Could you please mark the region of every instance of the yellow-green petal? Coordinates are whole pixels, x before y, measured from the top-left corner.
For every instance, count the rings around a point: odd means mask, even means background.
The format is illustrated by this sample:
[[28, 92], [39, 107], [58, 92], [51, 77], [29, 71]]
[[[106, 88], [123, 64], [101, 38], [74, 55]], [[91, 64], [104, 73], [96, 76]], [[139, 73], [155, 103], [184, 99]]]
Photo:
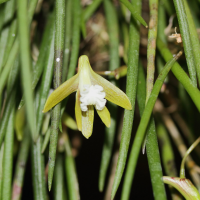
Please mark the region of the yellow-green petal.
[[130, 101], [125, 93], [108, 81], [99, 75], [97, 74], [91, 69], [91, 77], [92, 83], [93, 85], [97, 84], [103, 87], [104, 91], [106, 92], [106, 96], [105, 98], [110, 101], [128, 110], [131, 110], [132, 108]]
[[82, 134], [88, 139], [92, 134], [93, 129], [94, 113], [94, 109], [93, 105], [89, 105], [88, 107], [88, 111], [84, 112], [82, 112]]
[[80, 91], [78, 90], [76, 94], [76, 98], [75, 109], [75, 114], [77, 125], [79, 131], [82, 131], [82, 112], [80, 106]]
[[107, 108], [108, 107], [104, 107], [103, 110], [97, 110], [97, 112], [99, 116], [103, 122], [107, 127], [110, 127], [111, 122], [110, 113]]
[[174, 187], [184, 196], [186, 200], [190, 200], [194, 199], [196, 200], [200, 199], [200, 195], [198, 191], [189, 179], [176, 177], [170, 177], [164, 176], [163, 178], [163, 182], [170, 185]]
[[78, 78], [79, 74], [77, 74], [71, 78], [58, 87], [56, 90], [54, 90], [48, 98], [44, 107], [43, 111], [44, 113], [48, 111], [57, 104], [65, 98], [70, 94], [75, 91], [77, 90], [78, 86]]

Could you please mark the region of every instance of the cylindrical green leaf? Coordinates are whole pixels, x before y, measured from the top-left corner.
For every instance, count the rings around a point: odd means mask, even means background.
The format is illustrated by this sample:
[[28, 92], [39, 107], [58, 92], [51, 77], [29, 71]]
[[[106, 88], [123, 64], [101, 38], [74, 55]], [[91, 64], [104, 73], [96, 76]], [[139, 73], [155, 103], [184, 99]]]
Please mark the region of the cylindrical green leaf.
[[64, 185], [64, 166], [63, 159], [62, 155], [59, 154], [57, 157], [55, 167], [55, 175], [53, 184], [54, 188], [53, 187], [54, 195], [54, 200], [64, 200], [64, 188], [65, 190]]
[[27, 15], [28, 14], [27, 5], [27, 1], [25, 0], [18, 0], [18, 22], [19, 34], [20, 50], [21, 64], [21, 68], [22, 82], [25, 100], [27, 105], [26, 108], [27, 118], [32, 136], [32, 137], [35, 142], [37, 138], [36, 125], [36, 117], [34, 107], [33, 98], [34, 100], [34, 95], [32, 89], [31, 82], [32, 84], [32, 74], [31, 69], [32, 69], [30, 56], [29, 31], [29, 27]]
[[195, 27], [194, 21], [192, 16], [191, 11], [186, 0], [183, 0], [188, 22], [189, 30], [191, 41], [192, 53], [193, 53], [195, 65], [197, 74], [198, 81], [200, 84], [200, 56], [199, 52], [200, 46], [199, 38], [197, 32], [196, 25]]
[[0, 198], [1, 200], [2, 193], [2, 189], [3, 175], [3, 159], [4, 149], [4, 145], [2, 145], [0, 149]]
[[157, 31], [158, 13], [158, 0], [149, 0], [150, 14], [149, 29], [148, 33], [148, 37], [147, 56], [147, 70], [146, 93], [146, 102], [147, 102], [151, 93], [153, 86], [154, 81], [155, 65], [156, 44], [157, 35]]
[[124, 4], [130, 11], [132, 15], [132, 17], [136, 20], [137, 20], [143, 25], [147, 28], [148, 27], [144, 19], [141, 17], [140, 12], [139, 13], [137, 9], [135, 9], [135, 7], [127, 0], [120, 0], [120, 2]]
[[79, 192], [79, 188], [77, 176], [75, 162], [71, 151], [71, 147], [69, 139], [66, 133], [65, 148], [66, 154], [65, 161], [65, 165], [66, 177], [68, 190], [69, 196], [69, 200], [79, 200], [80, 198]]
[[2, 64], [3, 67], [5, 65], [7, 61], [11, 50], [17, 34], [17, 21], [15, 18], [12, 23], [9, 30], [9, 33], [7, 41], [8, 41], [6, 45], [6, 49], [5, 47], [4, 52], [5, 50]]
[[45, 136], [43, 143], [41, 152], [44, 153], [45, 150], [49, 142], [50, 138], [51, 129], [49, 128], [46, 133]]
[[[132, 106], [132, 110], [125, 110], [124, 115], [123, 125], [121, 139], [120, 145], [119, 156], [117, 164], [113, 186], [112, 188], [111, 199], [113, 199], [116, 193], [120, 183], [122, 177], [126, 162], [131, 136], [133, 121], [135, 105], [136, 92], [137, 88], [138, 67], [139, 55], [140, 34], [139, 31], [139, 24], [132, 17], [131, 21], [129, 33], [129, 42], [128, 61], [127, 78], [126, 93], [130, 100]], [[132, 1], [132, 3], [136, 11], [139, 13], [141, 12], [141, 1], [139, 0], [137, 1]]]
[[176, 177], [177, 175], [177, 170], [175, 164], [175, 159], [173, 149], [171, 144], [170, 139], [166, 130], [164, 126], [160, 123], [158, 124], [157, 125], [157, 132], [160, 145], [161, 151], [161, 157], [165, 171], [168, 176], [171, 176]]
[[6, 133], [4, 146], [3, 165], [3, 174], [2, 193], [2, 199], [5, 200], [10, 200], [11, 198], [12, 177], [13, 161], [13, 155], [14, 137], [14, 107], [13, 107], [10, 114], [7, 128]]
[[72, 9], [73, 2], [72, 0], [68, 0], [66, 3], [66, 8], [65, 25], [65, 43], [63, 59], [63, 67], [62, 82], [66, 81], [67, 73], [69, 64], [70, 52], [71, 43], [72, 35], [72, 22], [73, 16], [72, 18], [73, 11], [73, 7]]
[[[110, 40], [109, 41], [109, 48], [110, 57], [109, 70], [114, 70], [119, 67], [119, 51], [118, 53], [119, 45], [119, 31], [117, 15], [115, 8], [110, 0], [104, 0], [104, 6], [106, 17], [107, 27]], [[111, 125], [108, 129], [106, 126], [105, 131], [104, 144], [103, 146], [101, 162], [100, 168], [99, 179], [99, 191], [103, 191], [105, 183], [106, 176], [112, 153], [114, 140], [116, 129], [116, 121], [117, 109], [117, 105], [108, 103], [108, 110], [110, 111], [111, 117]], [[117, 84], [117, 80], [111, 80], [111, 82], [115, 85]]]
[[33, 186], [34, 198], [36, 200], [46, 200], [46, 191], [45, 180], [45, 176], [44, 171], [45, 173], [44, 159], [44, 155], [41, 154], [42, 140], [42, 135], [41, 137], [40, 135], [35, 144], [32, 140], [31, 151], [32, 171]]
[[50, 26], [48, 23], [46, 31], [48, 30], [48, 34], [45, 39], [49, 42], [46, 43], [46, 51], [42, 53], [45, 55], [45, 54], [48, 55], [43, 58], [45, 59], [43, 64], [44, 68], [43, 77], [42, 75], [42, 80], [40, 88], [40, 92], [39, 103], [37, 113], [37, 132], [39, 135], [42, 124], [44, 113], [42, 113], [45, 103], [49, 93], [52, 80], [53, 73], [54, 55], [54, 14], [51, 18], [49, 15], [49, 20]]
[[23, 187], [24, 177], [26, 166], [28, 156], [29, 152], [30, 142], [30, 134], [27, 128], [26, 127], [22, 142], [21, 143], [17, 160], [15, 169], [15, 173], [14, 178], [12, 192], [12, 200], [20, 200], [21, 198]]
[[[55, 9], [56, 9], [55, 26], [55, 32], [54, 53], [54, 89], [55, 89], [61, 85], [62, 81], [62, 68], [63, 60], [64, 40], [65, 20], [65, 0], [56, 0]], [[50, 144], [49, 149], [49, 156], [48, 177], [48, 186], [50, 192], [52, 184], [52, 183], [55, 164], [56, 156], [57, 144], [58, 138], [58, 134], [60, 119], [61, 104], [58, 104], [52, 109], [51, 124]]]
[[0, 148], [4, 139], [5, 133], [6, 135], [6, 131], [8, 124], [9, 118], [11, 114], [13, 107], [14, 109], [15, 103], [14, 103], [15, 101], [15, 91], [14, 91], [11, 96], [10, 96], [6, 105], [6, 106], [3, 117], [0, 122]]
[[[173, 65], [173, 66], [171, 70], [178, 80], [184, 87], [185, 89], [188, 93], [199, 111], [200, 111], [200, 103], [199, 98], [200, 100], [200, 94], [199, 90], [195, 87], [193, 83], [188, 76], [177, 62]], [[162, 56], [165, 60], [166, 62], [173, 58], [173, 57], [170, 51], [163, 42], [159, 39], [157, 41], [157, 46]]]
[[[136, 135], [134, 139], [133, 144], [131, 149], [130, 158], [128, 165], [127, 173], [126, 178], [127, 176], [127, 181], [126, 183], [128, 190], [124, 189], [123, 195], [127, 197], [123, 199], [128, 199], [128, 195], [130, 191], [131, 178], [135, 176], [134, 175], [140, 150], [141, 150], [141, 146], [144, 139], [146, 130], [152, 113], [153, 108], [157, 98], [162, 85], [166, 76], [175, 62], [182, 53], [182, 52], [178, 54], [167, 63], [159, 75], [155, 83], [152, 91], [141, 118], [140, 123], [137, 130]], [[160, 197], [163, 199], [166, 199], [163, 193], [164, 196]], [[138, 101], [142, 101], [141, 97]], [[161, 192], [160, 188], [158, 191], [160, 190]]]
[[188, 24], [188, 20], [185, 9], [184, 2], [183, 0], [173, 0], [175, 7], [178, 20], [181, 34], [181, 37], [183, 42], [184, 50], [188, 67], [188, 72], [189, 70], [190, 77], [194, 86], [197, 86], [196, 73], [196, 64], [194, 60], [193, 48], [192, 47], [191, 38]]
[[99, 6], [103, 0], [94, 0], [88, 7], [87, 6], [83, 12], [83, 17], [84, 21], [86, 21], [91, 17], [94, 12]]
[[[77, 67], [78, 61], [79, 48], [80, 42], [80, 33], [81, 13], [81, 9], [80, 0], [74, 0], [72, 3], [73, 12], [72, 17], [73, 19], [72, 24], [72, 44], [71, 51], [70, 62], [67, 75], [67, 80], [71, 78], [74, 75], [76, 67]], [[68, 98], [65, 98], [65, 99], [62, 104], [61, 116], [64, 113], [65, 107], [67, 103]]]

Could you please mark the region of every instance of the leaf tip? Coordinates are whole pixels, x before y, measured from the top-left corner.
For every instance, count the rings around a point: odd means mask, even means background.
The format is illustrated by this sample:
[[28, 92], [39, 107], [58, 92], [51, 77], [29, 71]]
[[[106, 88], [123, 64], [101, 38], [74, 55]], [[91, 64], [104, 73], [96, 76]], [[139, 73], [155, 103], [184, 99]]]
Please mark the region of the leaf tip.
[[49, 192], [51, 191], [51, 185], [48, 186]]

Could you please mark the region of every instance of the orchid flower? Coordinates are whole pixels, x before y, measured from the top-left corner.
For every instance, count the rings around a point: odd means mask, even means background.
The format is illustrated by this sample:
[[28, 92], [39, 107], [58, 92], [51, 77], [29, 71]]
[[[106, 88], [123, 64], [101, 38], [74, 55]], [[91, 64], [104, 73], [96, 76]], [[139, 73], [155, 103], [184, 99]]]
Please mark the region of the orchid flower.
[[184, 196], [186, 200], [200, 200], [200, 195], [197, 189], [192, 183], [189, 179], [176, 177], [172, 177], [164, 176], [163, 178], [163, 182], [170, 185], [174, 187]]
[[46, 102], [43, 112], [47, 112], [53, 107], [73, 92], [77, 91], [76, 94], [75, 113], [77, 125], [78, 128], [87, 139], [91, 136], [93, 128], [94, 112], [94, 106], [97, 112], [104, 124], [108, 127], [110, 127], [111, 120], [110, 118], [110, 114], [108, 110], [105, 105], [106, 103], [106, 99], [126, 109], [131, 110], [132, 108], [131, 104], [128, 98], [125, 93], [108, 81], [93, 71], [90, 65], [88, 57], [84, 55], [79, 58], [78, 69], [78, 73], [58, 87], [49, 97]]

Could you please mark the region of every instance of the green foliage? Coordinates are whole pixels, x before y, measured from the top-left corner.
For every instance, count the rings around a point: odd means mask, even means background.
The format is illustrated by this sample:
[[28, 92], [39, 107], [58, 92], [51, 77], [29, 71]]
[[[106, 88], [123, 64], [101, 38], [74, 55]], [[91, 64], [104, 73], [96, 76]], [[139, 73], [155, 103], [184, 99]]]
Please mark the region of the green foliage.
[[[198, 145], [200, 139], [196, 140], [198, 133], [200, 102], [199, 84], [200, 80], [200, 71], [199, 12], [200, 0], [151, 0], [147, 1], [137, 0], [130, 1], [126, 0], [115, 1], [107, 0], [58, 0], [54, 1], [22, 0], [0, 0], [0, 181], [0, 200], [20, 200], [32, 194], [35, 200], [56, 200], [103, 199], [107, 200], [116, 198], [124, 200], [133, 199], [147, 199], [166, 200], [166, 191], [173, 200], [181, 199], [174, 187], [186, 198], [199, 199], [200, 180], [199, 175], [199, 167], [200, 149]], [[109, 109], [98, 110], [96, 105], [97, 112], [110, 127], [105, 127], [95, 114], [86, 116], [86, 112], [81, 110], [83, 94], [77, 91], [77, 83], [82, 82], [89, 76], [90, 84], [100, 84], [101, 75], [113, 84], [126, 92], [117, 97], [116, 89], [109, 93], [108, 84], [104, 78], [104, 85], [105, 99], [115, 99], [119, 104], [126, 98], [131, 101], [132, 110], [123, 110], [109, 101], [106, 105]], [[76, 92], [75, 103], [73, 94], [56, 105], [46, 114], [42, 113], [47, 98], [52, 93], [54, 99], [61, 94], [52, 92], [51, 88], [56, 89], [75, 75], [78, 70], [78, 57], [85, 54], [89, 59], [92, 69], [96, 72], [85, 72], [80, 76], [75, 76], [72, 86], [62, 89], [62, 94]], [[90, 139], [86, 140], [81, 133], [83, 127], [93, 133]], [[90, 101], [95, 105], [95, 95], [90, 93]], [[76, 124], [74, 117], [75, 104], [76, 114], [80, 114]], [[141, 163], [140, 152], [146, 153], [142, 158], [148, 161]], [[144, 172], [149, 170], [150, 177], [149, 182]], [[172, 186], [165, 190], [164, 182]], [[94, 119], [93, 130], [90, 123]], [[180, 165], [180, 178], [177, 174]], [[141, 193], [138, 197], [136, 190]], [[178, 156], [177, 162], [175, 167], [175, 160]], [[195, 146], [195, 151], [190, 155]]]

